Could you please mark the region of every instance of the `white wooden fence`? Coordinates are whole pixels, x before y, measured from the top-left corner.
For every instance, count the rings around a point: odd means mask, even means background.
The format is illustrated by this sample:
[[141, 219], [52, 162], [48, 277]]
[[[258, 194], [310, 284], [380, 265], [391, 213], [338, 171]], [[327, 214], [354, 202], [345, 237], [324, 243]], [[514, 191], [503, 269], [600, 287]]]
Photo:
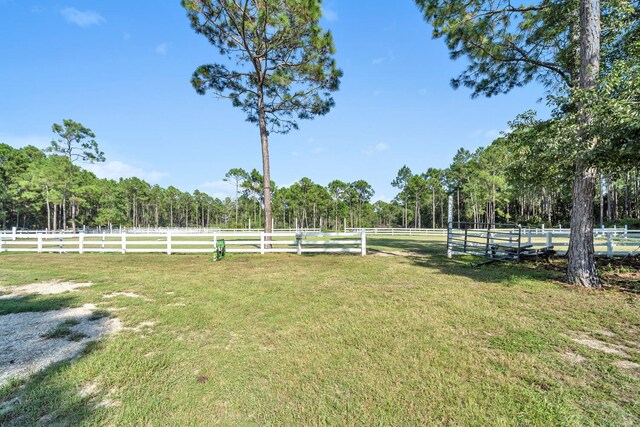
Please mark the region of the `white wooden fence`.
[[[75, 234], [80, 233], [87, 234], [120, 234], [124, 233], [129, 234], [164, 234], [168, 233], [181, 234], [200, 234], [223, 233], [243, 234], [244, 233], [258, 233], [262, 230], [254, 228], [240, 228], [228, 229], [224, 228], [188, 227], [85, 227], [81, 227], [77, 229], [75, 233], [71, 228], [64, 230], [40, 230], [18, 229], [15, 227], [9, 230], [0, 230], [0, 235], [16, 235], [25, 234], [29, 235], [34, 233], [45, 234], [53, 233], [55, 234]], [[321, 232], [322, 230], [318, 228], [306, 228], [302, 229], [288, 228], [274, 229], [273, 232]]]
[[414, 228], [345, 228], [345, 232], [355, 232], [364, 231], [370, 235], [380, 235], [403, 236], [447, 236], [447, 228], [442, 229]]
[[[596, 255], [605, 255], [608, 257], [617, 256], [621, 256], [629, 254], [640, 253], [640, 230], [634, 230], [620, 229], [616, 230], [598, 229], [594, 229], [594, 246]], [[521, 244], [531, 244], [535, 247], [548, 247], [553, 246], [558, 253], [563, 254], [568, 250], [570, 232], [567, 228], [562, 231], [556, 230], [552, 231], [548, 229], [543, 233], [541, 231], [529, 229], [522, 229]]]
[[[507, 246], [514, 245], [519, 241], [518, 247], [528, 245], [533, 248], [539, 249], [551, 247], [561, 255], [565, 254], [568, 250], [570, 233], [568, 229], [561, 230], [555, 229], [547, 229], [543, 232], [539, 229], [511, 229], [505, 228], [493, 229], [488, 234], [486, 228], [478, 228], [458, 229], [452, 228], [453, 241], [460, 241], [452, 246], [464, 247], [464, 252], [472, 252], [476, 248], [480, 248], [486, 252], [488, 246], [495, 243]], [[640, 253], [640, 230], [616, 229], [593, 229], [595, 254], [611, 257]]]
[[257, 253], [261, 254], [274, 253], [354, 253], [366, 256], [366, 232], [342, 233], [298, 232], [281, 232], [267, 233], [255, 231], [252, 233], [184, 233], [130, 234], [126, 233], [112, 234], [105, 232], [101, 234], [70, 233], [17, 233], [0, 235], [0, 252], [75, 253], [164, 253], [168, 254], [187, 253], [213, 253], [219, 240], [224, 239], [227, 253]]

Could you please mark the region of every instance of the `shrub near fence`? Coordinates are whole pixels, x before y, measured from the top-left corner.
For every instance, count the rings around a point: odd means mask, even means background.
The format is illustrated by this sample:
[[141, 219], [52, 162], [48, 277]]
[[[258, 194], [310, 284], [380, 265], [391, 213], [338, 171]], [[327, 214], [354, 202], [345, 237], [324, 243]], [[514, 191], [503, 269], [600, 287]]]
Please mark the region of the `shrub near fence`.
[[168, 254], [189, 253], [214, 253], [218, 239], [225, 239], [228, 253], [257, 253], [261, 254], [274, 253], [354, 253], [366, 255], [366, 232], [338, 233], [300, 232], [280, 232], [268, 233], [260, 232], [226, 233], [195, 233], [111, 234], [105, 232], [101, 234], [32, 233], [0, 234], [0, 252], [75, 253], [164, 253]]

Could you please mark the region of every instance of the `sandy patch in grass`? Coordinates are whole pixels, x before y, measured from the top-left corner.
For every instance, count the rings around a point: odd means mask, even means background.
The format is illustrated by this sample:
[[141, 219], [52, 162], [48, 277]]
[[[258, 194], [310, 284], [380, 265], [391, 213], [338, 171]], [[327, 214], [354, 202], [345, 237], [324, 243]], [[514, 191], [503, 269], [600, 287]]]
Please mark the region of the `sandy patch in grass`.
[[[0, 387], [14, 377], [23, 377], [41, 370], [54, 363], [74, 358], [79, 355], [89, 342], [95, 341], [105, 334], [116, 332], [123, 328], [118, 318], [103, 317], [95, 320], [89, 320], [96, 307], [92, 304], [86, 304], [82, 307], [40, 312], [14, 313], [0, 316]], [[65, 337], [44, 339], [42, 336], [61, 323], [72, 319], [79, 322], [71, 327], [71, 331], [83, 337], [73, 342]]]
[[614, 365], [619, 368], [627, 370], [640, 370], [640, 364], [631, 361], [625, 360], [617, 360], [619, 361], [614, 361], [613, 364]]
[[15, 287], [0, 287], [0, 292], [5, 292], [6, 294], [0, 296], [0, 300], [5, 299], [9, 299], [20, 298], [29, 294], [39, 294], [46, 295], [59, 294], [80, 288], [92, 286], [94, 284], [89, 282], [85, 283], [68, 282], [58, 281], [48, 281], [46, 282], [41, 282]]
[[566, 361], [567, 361], [571, 363], [581, 363], [586, 362], [587, 358], [576, 353], [569, 351], [561, 355], [562, 358]]
[[144, 300], [145, 301], [150, 301], [152, 300], [148, 298], [138, 294], [131, 292], [114, 292], [109, 294], [105, 294], [101, 297], [108, 299], [109, 299], [121, 296], [122, 297], [136, 298], [140, 298]]
[[624, 357], [628, 356], [627, 352], [631, 350], [627, 347], [619, 345], [607, 343], [603, 341], [585, 336], [584, 335], [578, 337], [572, 338], [573, 341], [579, 344], [594, 350], [600, 351], [604, 353], [611, 354]]
[[97, 383], [95, 382], [85, 384], [78, 392], [78, 395], [83, 398], [87, 398], [95, 395], [99, 393], [101, 391], [100, 390]]
[[156, 322], [152, 321], [144, 321], [139, 324], [133, 327], [127, 327], [123, 329], [129, 330], [135, 332], [139, 332], [146, 328], [151, 328], [156, 325]]

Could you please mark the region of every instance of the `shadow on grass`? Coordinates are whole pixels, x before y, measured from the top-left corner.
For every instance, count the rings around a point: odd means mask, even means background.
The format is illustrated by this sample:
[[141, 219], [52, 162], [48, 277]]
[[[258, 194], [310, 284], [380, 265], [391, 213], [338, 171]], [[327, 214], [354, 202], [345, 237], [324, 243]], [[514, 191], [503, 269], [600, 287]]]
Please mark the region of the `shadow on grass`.
[[374, 251], [400, 251], [407, 252], [406, 259], [410, 260], [416, 266], [438, 270], [443, 274], [453, 276], [461, 276], [484, 282], [493, 282], [505, 284], [513, 284], [522, 280], [531, 281], [541, 281], [556, 280], [562, 278], [561, 274], [553, 269], [545, 269], [540, 263], [530, 262], [517, 264], [500, 262], [476, 267], [472, 264], [482, 262], [482, 258], [471, 256], [457, 256], [450, 259], [446, 257], [446, 241], [441, 241], [394, 238], [378, 238], [372, 237], [367, 240]]
[[444, 253], [446, 250], [446, 242], [442, 241], [424, 240], [416, 239], [377, 237], [367, 237], [367, 241], [368, 247], [375, 251], [396, 250], [428, 254], [433, 254]]
[[75, 296], [57, 296], [55, 297], [39, 295], [27, 295], [25, 296], [0, 300], [0, 315], [4, 315], [13, 313], [36, 312], [50, 311], [68, 307], [75, 307], [80, 303]]
[[65, 372], [71, 364], [101, 347], [99, 342], [94, 342], [89, 344], [77, 358], [56, 363], [42, 371], [22, 380], [15, 380], [0, 388], [0, 425], [9, 426], [62, 425], [66, 426], [86, 424], [91, 415], [97, 410], [97, 396], [83, 395], [77, 385], [71, 384]]

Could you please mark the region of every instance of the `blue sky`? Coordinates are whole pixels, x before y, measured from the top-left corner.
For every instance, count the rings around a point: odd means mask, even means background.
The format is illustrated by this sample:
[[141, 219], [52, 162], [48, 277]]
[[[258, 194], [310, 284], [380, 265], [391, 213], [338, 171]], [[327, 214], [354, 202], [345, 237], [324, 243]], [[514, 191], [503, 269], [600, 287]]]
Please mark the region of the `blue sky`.
[[[191, 29], [178, 0], [166, 0], [153, 2], [76, 0], [71, 2], [15, 0], [0, 0], [0, 141], [17, 147], [31, 144], [44, 148], [52, 138], [51, 124], [70, 117], [93, 130], [108, 162], [87, 167], [101, 177], [137, 176], [163, 186], [173, 185], [184, 191], [199, 189], [219, 197], [234, 192], [221, 178], [232, 167], [262, 170], [258, 129], [244, 120], [243, 113], [228, 101], [196, 94], [188, 81], [197, 66], [218, 61], [217, 51]], [[373, 185], [377, 199], [390, 200], [396, 193], [390, 184], [400, 167], [406, 164], [415, 172], [447, 167], [459, 146], [472, 150], [490, 143], [518, 113], [531, 109], [547, 111], [541, 99], [545, 89], [535, 84], [495, 98], [471, 100], [468, 89], [453, 90], [448, 82], [464, 68], [464, 61], [451, 61], [443, 41], [431, 39], [431, 28], [425, 23], [412, 0], [366, 2], [325, 0], [322, 25], [332, 30], [337, 50], [337, 63], [344, 73], [340, 91], [335, 94], [336, 106], [327, 116], [300, 123], [300, 131], [270, 136], [272, 179], [281, 187], [306, 176], [323, 185], [334, 179], [349, 181], [364, 179]]]

